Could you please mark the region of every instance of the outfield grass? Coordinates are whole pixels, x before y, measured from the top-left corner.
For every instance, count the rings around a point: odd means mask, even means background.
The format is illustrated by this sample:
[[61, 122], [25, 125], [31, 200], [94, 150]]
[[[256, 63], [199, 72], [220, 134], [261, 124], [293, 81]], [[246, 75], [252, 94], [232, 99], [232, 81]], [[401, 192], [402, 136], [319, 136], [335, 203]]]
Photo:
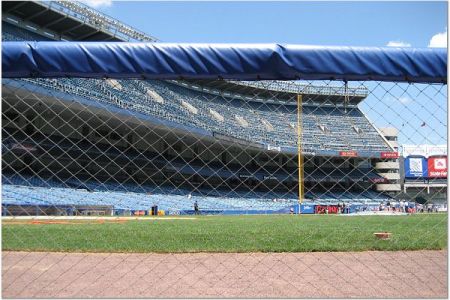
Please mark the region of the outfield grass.
[[[447, 214], [424, 214], [405, 216], [362, 216], [310, 215], [226, 216], [199, 216], [194, 219], [136, 220], [123, 223], [109, 223], [97, 224], [87, 221], [68, 224], [48, 224], [42, 225], [4, 222], [2, 228], [2, 250], [41, 251], [95, 252], [294, 252], [329, 251], [401, 250], [445, 249], [447, 245]], [[389, 231], [393, 234], [390, 240], [379, 240], [374, 237], [373, 232]]]

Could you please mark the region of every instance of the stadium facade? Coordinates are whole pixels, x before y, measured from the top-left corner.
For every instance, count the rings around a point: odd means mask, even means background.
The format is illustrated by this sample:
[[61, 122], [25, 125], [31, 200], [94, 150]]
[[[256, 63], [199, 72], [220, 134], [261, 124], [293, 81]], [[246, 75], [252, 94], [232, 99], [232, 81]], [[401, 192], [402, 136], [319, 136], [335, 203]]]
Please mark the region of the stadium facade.
[[[368, 95], [366, 88], [273, 81], [248, 82], [224, 80], [141, 80], [62, 78], [56, 79], [29, 78], [16, 80], [4, 79], [2, 85], [3, 214], [42, 214], [125, 213], [148, 210], [154, 205], [168, 213], [191, 213], [195, 200], [206, 213], [286, 213], [297, 207], [299, 197], [298, 148], [303, 154], [304, 212], [308, 212], [308, 204], [327, 205], [345, 202], [353, 211], [367, 205], [375, 207], [399, 194], [398, 184], [382, 170], [399, 164], [397, 148], [383, 133], [370, 122], [358, 106]], [[83, 5], [64, 1], [38, 2], [3, 2], [2, 11], [2, 39], [8, 41], [70, 40], [75, 41], [140, 41], [157, 42], [155, 38]], [[301, 97], [301, 127], [297, 123], [299, 93]], [[299, 127], [301, 131], [301, 148], [298, 144]]]
[[425, 202], [429, 199], [432, 199], [434, 203], [441, 205], [447, 206], [447, 181], [448, 173], [447, 145], [433, 145], [424, 144], [420, 145], [402, 145], [402, 158], [404, 170], [403, 185], [403, 192], [407, 195], [413, 195], [421, 202]]

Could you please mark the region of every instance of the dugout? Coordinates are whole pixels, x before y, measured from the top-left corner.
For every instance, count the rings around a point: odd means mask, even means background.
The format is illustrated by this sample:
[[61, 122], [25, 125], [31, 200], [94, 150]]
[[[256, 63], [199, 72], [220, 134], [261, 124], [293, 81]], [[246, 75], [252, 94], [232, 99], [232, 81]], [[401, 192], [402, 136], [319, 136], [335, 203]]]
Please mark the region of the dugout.
[[113, 214], [113, 206], [101, 206], [89, 205], [87, 206], [75, 206], [74, 209], [74, 215], [79, 216], [112, 216]]
[[41, 205], [31, 205], [33, 204], [26, 205], [6, 204], [2, 204], [2, 216], [68, 216], [73, 215], [74, 207], [70, 206]]

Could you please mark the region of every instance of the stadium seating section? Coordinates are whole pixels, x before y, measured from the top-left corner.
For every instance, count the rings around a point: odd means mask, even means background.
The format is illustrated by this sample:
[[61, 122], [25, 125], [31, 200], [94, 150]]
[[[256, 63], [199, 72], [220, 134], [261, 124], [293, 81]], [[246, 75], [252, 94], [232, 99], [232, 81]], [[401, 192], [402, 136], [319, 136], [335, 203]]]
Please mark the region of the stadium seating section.
[[[63, 181], [52, 179], [44, 179], [33, 176], [19, 175], [10, 175], [2, 174], [2, 204], [7, 205], [55, 205], [59, 206], [80, 205], [112, 206], [116, 209], [145, 210], [156, 204], [161, 209], [170, 211], [191, 210], [196, 200], [202, 210], [248, 210], [275, 211], [296, 204], [298, 200], [297, 195], [291, 193], [281, 198], [275, 193], [264, 193], [252, 192], [199, 190], [195, 192], [172, 187], [157, 187], [128, 184], [104, 183], [83, 180], [82, 184], [78, 179], [70, 179]], [[343, 191], [334, 193], [306, 194], [306, 203], [336, 204], [340, 202], [355, 203], [379, 202], [389, 199], [384, 196], [368, 191], [359, 194]]]
[[[297, 112], [295, 105], [288, 105], [258, 102], [231, 95], [218, 95], [205, 90], [197, 90], [181, 81], [109, 80], [65, 78], [66, 79], [25, 79], [21, 81], [50, 90], [78, 96], [88, 100], [115, 106], [120, 109], [135, 111], [175, 125], [179, 124], [262, 144], [274, 146], [296, 147], [297, 138], [296, 133]], [[147, 209], [155, 204], [166, 210], [179, 210], [192, 209], [193, 203], [196, 199], [202, 209], [278, 210], [297, 203], [297, 194], [278, 195], [274, 193], [265, 193], [233, 191], [193, 191], [164, 187], [146, 187], [129, 184], [100, 183], [87, 180], [82, 183], [75, 179], [62, 181], [15, 174], [2, 176], [3, 187], [2, 192], [3, 204], [58, 205], [110, 205], [118, 209]], [[354, 150], [358, 151], [377, 152], [390, 150], [380, 135], [356, 105], [346, 109], [334, 107], [303, 105], [303, 127], [302, 142], [304, 150], [313, 152], [319, 149], [338, 151]], [[322, 193], [306, 194], [307, 199], [325, 203], [348, 202], [362, 202], [370, 200], [385, 200], [385, 197], [372, 192], [353, 193], [344, 191], [339, 193]], [[10, 41], [37, 40], [47, 40], [51, 39], [3, 22], [2, 39]], [[319, 180], [329, 175], [339, 179], [340, 174], [326, 174], [322, 169], [308, 175], [312, 178]], [[356, 172], [345, 174], [349, 178], [360, 178], [362, 174]], [[369, 177], [378, 177], [372, 171], [361, 171]], [[186, 197], [192, 192], [191, 198]]]
[[[112, 84], [106, 80], [84, 79], [31, 79], [27, 81], [49, 88], [78, 95], [89, 99], [113, 104], [122, 108], [136, 111], [176, 123], [199, 128], [254, 142], [278, 146], [290, 146], [295, 147], [297, 140], [295, 126], [297, 121], [296, 106], [282, 105], [255, 102], [236, 99], [231, 96], [219, 96], [194, 90], [172, 82], [135, 80], [117, 80]], [[390, 150], [379, 134], [357, 107], [351, 107], [345, 111], [341, 108], [333, 107], [303, 106], [303, 130], [302, 141], [303, 149], [314, 152], [318, 149], [342, 151], [352, 150], [377, 152]], [[28, 32], [8, 24], [3, 29], [3, 40], [14, 40], [39, 39], [39, 35]]]

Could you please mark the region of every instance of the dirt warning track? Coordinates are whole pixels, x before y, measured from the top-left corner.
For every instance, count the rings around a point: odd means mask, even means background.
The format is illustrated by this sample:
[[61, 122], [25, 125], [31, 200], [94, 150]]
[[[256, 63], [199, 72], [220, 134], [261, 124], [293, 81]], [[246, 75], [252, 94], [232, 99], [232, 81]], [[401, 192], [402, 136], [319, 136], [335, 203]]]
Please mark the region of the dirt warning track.
[[294, 297], [298, 298], [315, 297], [323, 298], [368, 297], [435, 298], [447, 298], [447, 251], [356, 252], [312, 253], [241, 253], [141, 254], [74, 253], [22, 252], [10, 252], [4, 251], [2, 255], [2, 296], [8, 298], [30, 298], [34, 297], [47, 298], [76, 298], [105, 297], [109, 298], [166, 297]]

